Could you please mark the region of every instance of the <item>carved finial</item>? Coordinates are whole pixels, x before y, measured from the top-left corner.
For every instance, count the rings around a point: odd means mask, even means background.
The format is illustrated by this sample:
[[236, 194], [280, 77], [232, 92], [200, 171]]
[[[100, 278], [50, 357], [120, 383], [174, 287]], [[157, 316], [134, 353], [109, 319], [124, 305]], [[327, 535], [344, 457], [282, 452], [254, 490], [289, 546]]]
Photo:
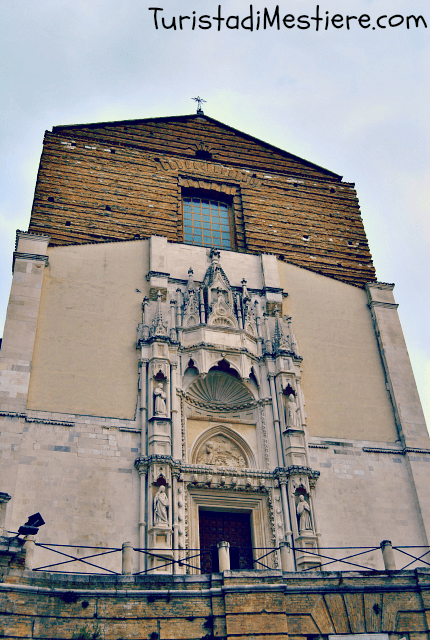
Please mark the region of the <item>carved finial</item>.
[[190, 267], [188, 271], [188, 277], [187, 290], [188, 292], [196, 290], [195, 289], [195, 285], [193, 277], [193, 269]]
[[209, 255], [210, 258], [212, 263], [214, 266], [218, 264], [220, 259], [220, 251], [214, 248], [211, 248]]
[[243, 301], [245, 301], [249, 299], [249, 294], [247, 288], [247, 281], [244, 279], [243, 278], [241, 282], [242, 286], [242, 297]]

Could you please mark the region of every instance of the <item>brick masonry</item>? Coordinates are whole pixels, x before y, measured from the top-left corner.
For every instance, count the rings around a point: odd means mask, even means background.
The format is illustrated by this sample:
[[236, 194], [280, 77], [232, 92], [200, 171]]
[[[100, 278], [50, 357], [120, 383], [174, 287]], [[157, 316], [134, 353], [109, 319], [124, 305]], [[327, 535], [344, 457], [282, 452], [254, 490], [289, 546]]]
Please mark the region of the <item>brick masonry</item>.
[[50, 234], [53, 245], [147, 238], [152, 234], [164, 235], [172, 242], [183, 242], [181, 195], [183, 188], [194, 188], [230, 197], [234, 215], [234, 242], [236, 250], [251, 253], [271, 252], [290, 263], [360, 287], [376, 278], [361, 217], [357, 196], [353, 184], [343, 182], [340, 176], [225, 125], [209, 117], [184, 116], [89, 125], [59, 126], [46, 133], [35, 193], [29, 232]]

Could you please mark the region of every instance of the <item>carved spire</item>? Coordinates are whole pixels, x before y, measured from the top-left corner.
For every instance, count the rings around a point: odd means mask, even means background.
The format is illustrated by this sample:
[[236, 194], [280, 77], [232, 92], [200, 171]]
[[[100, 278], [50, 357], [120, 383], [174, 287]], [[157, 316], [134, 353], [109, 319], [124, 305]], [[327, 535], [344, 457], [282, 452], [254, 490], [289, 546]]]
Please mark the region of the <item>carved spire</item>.
[[148, 312], [147, 308], [149, 303], [149, 299], [146, 295], [143, 299], [142, 304], [142, 338], [146, 341], [149, 337], [149, 331]]
[[265, 336], [265, 343], [264, 341], [265, 349], [266, 353], [272, 353], [273, 349], [272, 340], [271, 338], [269, 325], [268, 318], [268, 314], [264, 312], [263, 316], [264, 320]]
[[184, 315], [183, 326], [186, 327], [196, 326], [200, 324], [199, 303], [199, 295], [193, 279], [193, 269], [190, 267], [188, 271], [188, 281], [185, 293]]
[[246, 332], [257, 338], [258, 332], [255, 315], [254, 306], [252, 303], [251, 298], [247, 297], [243, 302], [244, 311], [243, 320], [243, 327]]
[[288, 324], [289, 332], [289, 336], [291, 344], [291, 351], [298, 357], [300, 357], [299, 349], [298, 346], [297, 341], [293, 332], [292, 325], [292, 321], [291, 316], [286, 316], [286, 320]]
[[158, 290], [157, 297], [157, 306], [155, 314], [150, 331], [151, 337], [167, 337], [168, 334], [167, 329], [167, 323], [163, 321], [161, 306], [162, 295], [160, 290]]
[[276, 310], [275, 315], [275, 329], [273, 341], [274, 350], [278, 352], [281, 351], [291, 351], [290, 341], [284, 334], [282, 325], [282, 321], [278, 310]]

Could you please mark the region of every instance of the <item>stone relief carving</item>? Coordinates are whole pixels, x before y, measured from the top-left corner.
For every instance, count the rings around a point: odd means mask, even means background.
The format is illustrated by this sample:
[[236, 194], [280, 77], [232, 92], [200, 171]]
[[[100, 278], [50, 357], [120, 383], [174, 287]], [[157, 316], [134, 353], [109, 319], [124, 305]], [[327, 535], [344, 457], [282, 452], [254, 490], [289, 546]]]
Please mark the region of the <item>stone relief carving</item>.
[[153, 504], [153, 522], [154, 526], [160, 525], [164, 526], [168, 525], [168, 517], [169, 499], [166, 493], [164, 485], [161, 485], [159, 489], [154, 497]]
[[226, 301], [222, 289], [218, 288], [217, 293], [217, 298], [211, 309], [211, 313], [208, 319], [208, 325], [223, 327], [238, 328], [238, 322], [234, 315], [230, 305]]
[[221, 467], [243, 468], [247, 466], [247, 462], [242, 451], [232, 442], [223, 436], [216, 436], [204, 444], [197, 457], [197, 463], [200, 464], [211, 465]]

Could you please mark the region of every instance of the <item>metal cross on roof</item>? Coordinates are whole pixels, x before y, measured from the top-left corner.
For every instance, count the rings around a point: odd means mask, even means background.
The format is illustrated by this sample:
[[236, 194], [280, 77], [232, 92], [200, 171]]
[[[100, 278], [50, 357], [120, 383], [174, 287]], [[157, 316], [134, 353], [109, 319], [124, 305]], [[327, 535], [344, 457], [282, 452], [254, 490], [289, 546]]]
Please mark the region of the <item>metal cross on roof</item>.
[[207, 101], [198, 96], [194, 98], [191, 98], [198, 103], [197, 114], [198, 115], [204, 115], [204, 113], [201, 107], [202, 102], [203, 103], [206, 103]]

